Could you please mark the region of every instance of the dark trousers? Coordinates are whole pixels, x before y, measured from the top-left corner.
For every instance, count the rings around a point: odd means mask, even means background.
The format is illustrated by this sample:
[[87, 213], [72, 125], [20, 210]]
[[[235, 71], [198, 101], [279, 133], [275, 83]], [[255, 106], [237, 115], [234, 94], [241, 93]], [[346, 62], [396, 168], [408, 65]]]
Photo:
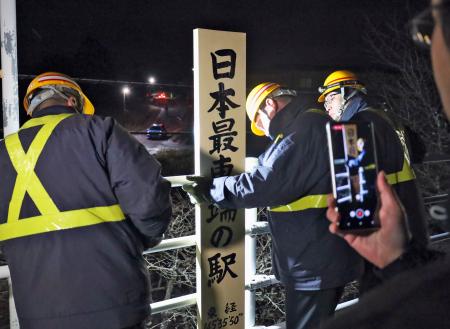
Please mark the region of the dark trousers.
[[286, 288], [286, 329], [308, 329], [319, 328], [324, 321], [332, 316], [343, 292], [344, 287], [338, 287], [338, 288], [310, 291], [302, 291]]

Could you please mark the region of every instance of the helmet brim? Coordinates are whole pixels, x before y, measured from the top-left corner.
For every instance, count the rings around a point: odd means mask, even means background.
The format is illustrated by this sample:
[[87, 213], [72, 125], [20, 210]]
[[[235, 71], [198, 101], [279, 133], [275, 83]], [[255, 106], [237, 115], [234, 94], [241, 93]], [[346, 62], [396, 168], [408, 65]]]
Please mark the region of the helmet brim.
[[261, 136], [265, 136], [265, 132], [261, 130], [257, 127], [255, 122], [253, 120], [251, 123], [251, 130], [254, 135], [261, 137]]
[[339, 86], [336, 86], [332, 87], [326, 90], [319, 96], [318, 101], [318, 102], [322, 103], [326, 101], [325, 100], [326, 95], [335, 90], [339, 89], [341, 87]]
[[93, 115], [95, 113], [95, 109], [93, 105], [89, 99], [83, 94], [85, 93], [80, 92], [81, 96], [82, 96], [84, 101], [83, 108], [83, 114], [89, 115]]

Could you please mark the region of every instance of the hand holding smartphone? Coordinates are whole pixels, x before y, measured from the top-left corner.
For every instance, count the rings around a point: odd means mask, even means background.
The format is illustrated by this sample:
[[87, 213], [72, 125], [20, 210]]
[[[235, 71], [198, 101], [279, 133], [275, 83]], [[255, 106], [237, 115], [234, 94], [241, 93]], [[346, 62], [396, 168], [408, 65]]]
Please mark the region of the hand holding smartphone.
[[375, 184], [378, 171], [373, 125], [371, 123], [361, 122], [348, 122], [342, 123], [330, 122], [326, 125], [333, 193], [340, 216], [340, 220], [338, 224], [339, 230], [344, 231], [353, 231], [356, 233], [364, 233], [378, 229], [380, 226], [378, 221], [375, 216], [378, 198]]

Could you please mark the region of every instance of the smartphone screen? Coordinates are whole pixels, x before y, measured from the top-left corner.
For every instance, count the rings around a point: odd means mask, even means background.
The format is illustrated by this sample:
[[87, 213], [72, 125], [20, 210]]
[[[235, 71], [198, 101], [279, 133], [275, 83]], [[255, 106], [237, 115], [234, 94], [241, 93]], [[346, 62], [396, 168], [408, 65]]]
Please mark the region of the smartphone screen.
[[376, 182], [377, 172], [377, 164], [373, 128], [371, 123], [356, 122], [334, 123], [329, 122], [326, 127], [327, 131], [333, 192], [341, 218], [338, 224], [340, 230], [371, 230], [379, 228], [379, 224], [374, 215], [377, 204]]

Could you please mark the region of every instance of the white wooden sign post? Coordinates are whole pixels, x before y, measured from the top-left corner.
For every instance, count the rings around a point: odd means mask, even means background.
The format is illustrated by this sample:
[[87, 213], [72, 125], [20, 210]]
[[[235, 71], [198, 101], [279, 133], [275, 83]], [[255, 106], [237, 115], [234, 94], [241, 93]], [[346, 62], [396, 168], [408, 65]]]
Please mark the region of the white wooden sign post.
[[[195, 115], [194, 119], [195, 139], [195, 174], [210, 177], [226, 176], [241, 173], [245, 168], [245, 122], [246, 74], [246, 35], [242, 33], [198, 29], [194, 31], [194, 96]], [[205, 329], [232, 328], [244, 328], [245, 257], [244, 252], [245, 223], [244, 210], [219, 209], [212, 205], [196, 205], [197, 256], [197, 282], [198, 328]]]

